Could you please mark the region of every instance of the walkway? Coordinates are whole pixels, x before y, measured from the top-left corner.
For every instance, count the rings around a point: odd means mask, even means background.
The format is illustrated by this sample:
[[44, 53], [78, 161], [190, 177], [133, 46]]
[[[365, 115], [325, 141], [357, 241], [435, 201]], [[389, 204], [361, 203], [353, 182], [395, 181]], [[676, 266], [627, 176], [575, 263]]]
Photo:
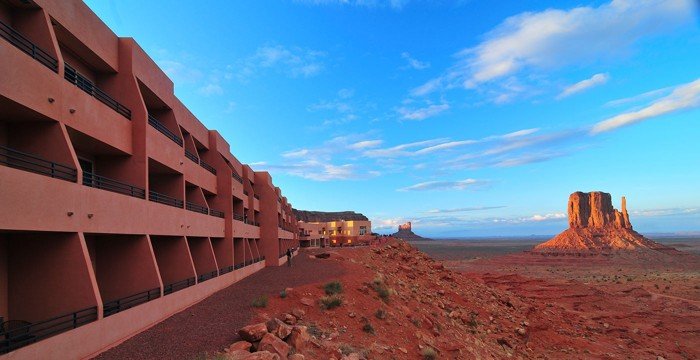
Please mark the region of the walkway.
[[212, 353], [219, 350], [238, 340], [237, 330], [249, 324], [253, 313], [250, 303], [259, 295], [278, 296], [279, 292], [288, 287], [295, 287], [307, 284], [328, 281], [340, 277], [343, 273], [342, 265], [334, 261], [310, 259], [307, 251], [302, 250], [298, 256], [293, 259], [293, 267], [268, 267], [214, 294], [197, 304], [178, 313], [110, 350], [100, 355], [95, 359], [200, 359], [205, 352]]

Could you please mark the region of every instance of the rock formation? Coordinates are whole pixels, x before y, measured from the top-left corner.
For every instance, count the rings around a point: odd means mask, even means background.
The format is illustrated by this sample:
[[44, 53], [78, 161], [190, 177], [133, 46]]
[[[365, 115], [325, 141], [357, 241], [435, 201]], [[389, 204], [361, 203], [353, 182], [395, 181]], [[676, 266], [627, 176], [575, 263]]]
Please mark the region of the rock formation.
[[391, 236], [402, 239], [406, 241], [414, 241], [433, 240], [431, 239], [422, 237], [412, 232], [412, 225], [410, 221], [399, 225], [397, 232], [391, 235]]
[[569, 228], [552, 239], [533, 248], [533, 253], [608, 253], [618, 251], [653, 250], [660, 251], [672, 251], [675, 250], [650, 240], [633, 230], [626, 207], [626, 199], [622, 196], [621, 211], [617, 210], [613, 207], [610, 194], [602, 192], [592, 192], [588, 193], [576, 192], [570, 195], [568, 205], [568, 212]]
[[320, 222], [339, 221], [343, 220], [348, 221], [366, 221], [369, 219], [362, 214], [352, 211], [332, 212], [310, 211], [293, 209], [293, 211], [297, 220], [307, 222]]

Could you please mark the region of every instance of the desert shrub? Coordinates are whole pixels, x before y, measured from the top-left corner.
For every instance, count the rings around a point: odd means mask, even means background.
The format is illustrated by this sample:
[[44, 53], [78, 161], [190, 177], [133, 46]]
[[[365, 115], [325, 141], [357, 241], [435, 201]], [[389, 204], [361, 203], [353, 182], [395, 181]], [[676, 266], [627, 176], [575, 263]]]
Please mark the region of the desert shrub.
[[256, 308], [263, 308], [267, 307], [268, 302], [268, 298], [266, 295], [262, 295], [257, 297], [252, 301], [251, 305]]
[[285, 298], [287, 297], [287, 293], [286, 290], [282, 290], [280, 293], [280, 297], [284, 299]]
[[470, 313], [470, 318], [468, 322], [468, 325], [474, 328], [478, 327], [477, 314], [473, 312]]
[[325, 296], [321, 298], [321, 304], [323, 308], [328, 310], [331, 309], [338, 307], [342, 304], [342, 299], [339, 297], [334, 295], [332, 296]]
[[324, 285], [324, 290], [327, 295], [332, 295], [342, 293], [343, 289], [342, 288], [342, 284], [338, 281], [333, 281]]
[[422, 326], [420, 325], [422, 325], [420, 320], [415, 318], [410, 321], [415, 325], [413, 326], [415, 326], [419, 328]]
[[424, 360], [432, 360], [437, 359], [437, 353], [434, 349], [430, 347], [425, 347], [421, 352], [421, 354]]
[[362, 328], [363, 331], [370, 334], [375, 334], [375, 331], [372, 325], [368, 322], [364, 324]]
[[378, 309], [375, 313], [375, 317], [378, 319], [385, 319], [387, 315], [386, 311], [383, 309]]

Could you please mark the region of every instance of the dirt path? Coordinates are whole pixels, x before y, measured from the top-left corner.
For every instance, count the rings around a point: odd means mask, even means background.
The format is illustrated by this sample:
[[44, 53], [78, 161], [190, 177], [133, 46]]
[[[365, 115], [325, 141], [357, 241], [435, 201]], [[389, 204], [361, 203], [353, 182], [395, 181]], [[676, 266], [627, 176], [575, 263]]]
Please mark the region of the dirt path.
[[279, 292], [287, 287], [293, 287], [335, 279], [343, 274], [343, 268], [338, 263], [309, 258], [308, 253], [303, 250], [298, 257], [293, 258], [293, 267], [268, 267], [216, 293], [197, 304], [169, 318], [112, 349], [100, 355], [95, 359], [196, 359], [206, 352], [210, 353], [219, 350], [238, 340], [237, 330], [248, 324], [253, 314], [250, 304], [253, 299], [260, 295], [277, 296]]

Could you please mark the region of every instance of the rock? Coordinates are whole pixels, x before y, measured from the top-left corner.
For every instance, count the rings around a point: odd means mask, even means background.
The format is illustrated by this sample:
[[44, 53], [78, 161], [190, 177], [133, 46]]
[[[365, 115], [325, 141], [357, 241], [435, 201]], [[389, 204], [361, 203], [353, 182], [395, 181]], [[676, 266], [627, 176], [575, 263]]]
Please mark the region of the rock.
[[[431, 239], [422, 237], [412, 232], [412, 226], [411, 222], [407, 222], [407, 223], [399, 225], [397, 232], [391, 235], [391, 236], [407, 241], [433, 240]], [[391, 249], [390, 245], [386, 247]]]
[[284, 323], [291, 325], [292, 325], [296, 324], [297, 320], [297, 318], [290, 314], [287, 313], [283, 314], [283, 319]]
[[250, 342], [246, 341], [239, 341], [230, 345], [226, 350], [226, 352], [232, 352], [237, 350], [241, 350], [250, 351], [252, 345]]
[[264, 335], [268, 333], [266, 323], [259, 323], [257, 324], [251, 325], [241, 328], [238, 333], [240, 337], [244, 340], [249, 342], [253, 342], [260, 341], [264, 336]]
[[356, 353], [350, 353], [350, 354], [342, 356], [341, 360], [361, 360], [362, 358], [360, 354]]
[[295, 316], [297, 320], [303, 320], [306, 314], [305, 311], [304, 311], [300, 309], [296, 308], [291, 311], [292, 315]]
[[242, 360], [280, 360], [281, 358], [278, 354], [269, 352], [270, 351], [257, 351], [259, 352], [251, 353], [243, 358], [240, 359]]
[[310, 340], [310, 336], [308, 333], [306, 326], [293, 326], [291, 333], [287, 339], [287, 343], [298, 352], [303, 352], [308, 344]]
[[300, 301], [303, 305], [309, 306], [313, 306], [314, 304], [314, 300], [306, 297], [303, 298], [301, 298]]
[[292, 328], [291, 326], [275, 318], [270, 320], [266, 323], [267, 331], [272, 334], [283, 340], [287, 338], [291, 334]]
[[288, 360], [305, 360], [305, 356], [301, 354], [293, 354], [288, 357]]
[[266, 333], [263, 337], [258, 346], [259, 352], [265, 351], [269, 352], [273, 354], [277, 354], [282, 359], [287, 359], [287, 357], [291, 348], [288, 344], [283, 341], [278, 337], [270, 333]]
[[526, 330], [524, 328], [520, 327], [519, 327], [515, 329], [516, 333], [522, 336], [524, 336], [526, 334]]
[[251, 355], [249, 351], [238, 349], [239, 350], [235, 350], [225, 353], [222, 357], [227, 360], [239, 360], [244, 359]]

